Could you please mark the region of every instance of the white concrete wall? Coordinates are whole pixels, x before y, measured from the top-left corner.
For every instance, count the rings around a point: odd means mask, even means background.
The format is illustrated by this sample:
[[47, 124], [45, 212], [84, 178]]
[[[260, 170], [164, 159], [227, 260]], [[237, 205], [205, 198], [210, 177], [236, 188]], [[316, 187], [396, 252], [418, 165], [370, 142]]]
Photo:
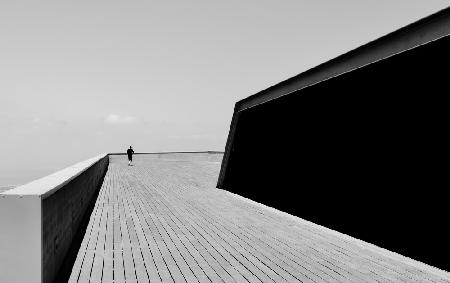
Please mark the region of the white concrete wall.
[[[58, 262], [66, 255], [54, 252], [57, 248], [50, 251], [45, 236], [57, 237], [60, 246], [65, 246], [65, 252], [70, 244], [72, 237], [61, 237], [61, 235], [71, 234], [75, 231], [62, 231], [60, 225], [48, 219], [61, 218], [55, 207], [75, 207], [79, 210], [78, 214], [83, 214], [88, 202], [92, 200], [93, 188], [98, 186], [108, 165], [108, 157], [106, 153], [95, 157], [76, 164], [50, 175], [19, 187], [0, 193], [0, 283], [16, 283], [52, 282], [57, 272], [56, 267], [44, 266], [45, 262], [53, 262], [52, 257], [58, 257]], [[72, 203], [76, 197], [84, 198], [84, 206]], [[76, 214], [71, 212], [70, 216]]]
[[4, 195], [0, 195], [0, 282], [17, 283], [30, 282], [28, 283], [41, 282], [42, 277], [41, 266], [41, 200], [38, 196]]

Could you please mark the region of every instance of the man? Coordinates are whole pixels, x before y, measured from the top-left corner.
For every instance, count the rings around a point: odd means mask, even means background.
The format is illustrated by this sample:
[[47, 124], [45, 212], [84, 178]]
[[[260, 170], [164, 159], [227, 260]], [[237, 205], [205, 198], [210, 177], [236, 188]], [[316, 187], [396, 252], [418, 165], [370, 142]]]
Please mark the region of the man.
[[130, 147], [127, 151], [128, 158], [129, 162], [128, 161], [128, 166], [131, 166], [132, 164], [131, 165], [132, 161], [132, 156], [134, 153], [134, 149], [133, 151], [132, 146], [130, 146]]

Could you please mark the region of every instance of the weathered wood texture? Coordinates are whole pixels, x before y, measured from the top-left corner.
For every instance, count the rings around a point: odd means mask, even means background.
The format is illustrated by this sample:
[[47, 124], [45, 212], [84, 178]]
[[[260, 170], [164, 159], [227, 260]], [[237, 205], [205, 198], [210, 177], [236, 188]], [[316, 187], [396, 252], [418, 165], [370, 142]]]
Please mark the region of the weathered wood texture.
[[128, 166], [124, 156], [111, 156], [108, 170], [70, 277], [71, 282], [273, 282], [450, 282], [448, 273], [433, 268], [407, 259], [346, 236], [241, 198], [228, 192], [214, 188], [219, 171], [220, 160], [195, 158], [168, 158], [156, 155], [135, 155], [135, 166]]

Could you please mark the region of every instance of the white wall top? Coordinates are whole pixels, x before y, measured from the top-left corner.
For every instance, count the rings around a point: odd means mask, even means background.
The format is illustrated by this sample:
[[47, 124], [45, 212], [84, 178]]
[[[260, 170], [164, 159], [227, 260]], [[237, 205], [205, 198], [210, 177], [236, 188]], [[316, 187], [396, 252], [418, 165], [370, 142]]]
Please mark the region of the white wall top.
[[6, 191], [0, 194], [0, 196], [37, 196], [42, 198], [46, 197], [50, 195], [79, 175], [86, 170], [95, 163], [107, 155], [107, 153], [104, 153], [97, 156], [83, 161], [44, 177], [31, 182]]

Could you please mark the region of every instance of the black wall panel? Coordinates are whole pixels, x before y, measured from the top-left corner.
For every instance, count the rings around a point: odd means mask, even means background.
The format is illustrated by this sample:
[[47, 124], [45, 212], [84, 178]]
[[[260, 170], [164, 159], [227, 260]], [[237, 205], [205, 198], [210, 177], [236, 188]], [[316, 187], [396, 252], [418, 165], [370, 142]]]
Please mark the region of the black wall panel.
[[449, 124], [450, 38], [446, 37], [328, 80], [266, 103], [244, 110], [240, 113], [223, 188], [273, 207], [440, 268], [450, 270], [449, 201], [447, 194], [449, 187], [448, 172]]

